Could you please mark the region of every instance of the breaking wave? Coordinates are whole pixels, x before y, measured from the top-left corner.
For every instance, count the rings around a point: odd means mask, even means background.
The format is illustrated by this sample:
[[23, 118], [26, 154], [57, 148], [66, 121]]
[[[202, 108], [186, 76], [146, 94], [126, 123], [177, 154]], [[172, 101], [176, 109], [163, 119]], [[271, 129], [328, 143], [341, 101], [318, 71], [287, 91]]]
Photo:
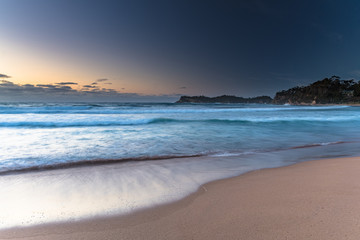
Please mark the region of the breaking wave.
[[13, 128], [21, 127], [24, 128], [52, 128], [75, 127], [98, 127], [115, 126], [138, 125], [155, 124], [178, 123], [182, 124], [191, 123], [218, 124], [240, 124], [242, 125], [258, 123], [285, 123], [308, 122], [331, 122], [354, 121], [360, 121], [359, 117], [355, 116], [342, 116], [320, 117], [275, 117], [253, 118], [243, 118], [215, 119], [191, 119], [169, 118], [152, 118], [130, 119], [105, 118], [104, 120], [100, 119], [85, 119], [85, 121], [77, 120], [60, 120], [48, 121], [44, 120], [38, 121], [22, 121], [0, 120], [0, 127]]

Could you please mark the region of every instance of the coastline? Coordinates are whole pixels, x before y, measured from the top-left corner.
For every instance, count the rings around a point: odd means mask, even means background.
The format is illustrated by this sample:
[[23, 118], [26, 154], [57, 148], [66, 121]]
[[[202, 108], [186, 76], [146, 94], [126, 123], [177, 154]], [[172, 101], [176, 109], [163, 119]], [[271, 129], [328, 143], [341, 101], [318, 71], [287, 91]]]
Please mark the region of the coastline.
[[360, 218], [357, 214], [360, 210], [360, 188], [358, 184], [360, 167], [360, 157], [352, 157], [309, 161], [278, 168], [257, 170], [235, 177], [216, 181], [205, 184], [195, 193], [179, 201], [139, 211], [129, 215], [103, 218], [97, 218], [68, 223], [56, 223], [24, 228], [15, 228], [0, 231], [0, 239], [152, 239], [358, 239]]
[[[288, 104], [291, 106], [347, 106], [356, 107], [360, 106], [360, 103], [345, 103], [329, 104], [323, 104], [317, 103], [315, 104], [306, 103], [302, 104]], [[277, 104], [280, 105], [282, 104]]]

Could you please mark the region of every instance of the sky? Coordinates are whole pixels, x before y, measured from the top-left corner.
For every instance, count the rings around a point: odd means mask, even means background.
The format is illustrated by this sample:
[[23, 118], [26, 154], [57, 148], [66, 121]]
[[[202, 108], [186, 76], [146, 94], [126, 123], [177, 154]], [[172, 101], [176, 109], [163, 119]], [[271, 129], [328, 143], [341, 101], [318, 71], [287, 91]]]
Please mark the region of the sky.
[[340, 1], [324, 0], [311, 1], [265, 0], [220, 1], [154, 0], [150, 1], [92, 0], [0, 0], [0, 101], [175, 101], [181, 95], [197, 95], [216, 96], [226, 94], [247, 97], [266, 95], [273, 97], [277, 91], [300, 85], [304, 85], [334, 75], [347, 79], [360, 80], [360, 0], [344, 0]]

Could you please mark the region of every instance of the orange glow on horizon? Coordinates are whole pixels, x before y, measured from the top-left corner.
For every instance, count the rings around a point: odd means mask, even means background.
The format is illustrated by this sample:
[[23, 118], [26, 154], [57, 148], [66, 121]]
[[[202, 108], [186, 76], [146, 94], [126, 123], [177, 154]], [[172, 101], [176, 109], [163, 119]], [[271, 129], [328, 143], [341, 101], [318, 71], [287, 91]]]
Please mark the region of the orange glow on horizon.
[[154, 72], [146, 72], [138, 67], [132, 66], [125, 62], [122, 66], [115, 65], [111, 61], [107, 62], [103, 60], [99, 61], [96, 56], [87, 58], [75, 54], [65, 53], [58, 54], [58, 53], [36, 48], [32, 46], [25, 46], [6, 39], [0, 39], [0, 51], [3, 55], [0, 59], [0, 73], [12, 76], [7, 80], [17, 84], [30, 84], [34, 85], [41, 84], [54, 84], [60, 82], [75, 82], [79, 85], [70, 85], [73, 89], [80, 90], [83, 85], [88, 85], [94, 82], [98, 79], [105, 78], [110, 79], [106, 82], [97, 84], [102, 88], [113, 89], [119, 92], [126, 93], [135, 93], [149, 95], [174, 94], [182, 86], [173, 86], [170, 81], [163, 81], [170, 76], [164, 76]]

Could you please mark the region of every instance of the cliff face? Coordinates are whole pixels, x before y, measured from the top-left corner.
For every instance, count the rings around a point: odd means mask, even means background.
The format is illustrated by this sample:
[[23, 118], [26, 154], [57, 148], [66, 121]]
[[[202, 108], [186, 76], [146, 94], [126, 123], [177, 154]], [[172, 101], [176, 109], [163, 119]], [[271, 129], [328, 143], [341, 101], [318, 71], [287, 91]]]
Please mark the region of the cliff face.
[[191, 96], [193, 97], [187, 96], [183, 96], [175, 103], [259, 103], [264, 104], [271, 103], [273, 99], [271, 97], [267, 96], [262, 96], [251, 98], [245, 98], [227, 95], [221, 95], [223, 96], [213, 97], [214, 98], [203, 96]]
[[273, 101], [274, 104], [293, 104], [297, 105], [306, 104], [337, 104], [356, 103], [360, 103], [360, 82], [356, 83], [355, 81], [351, 80], [340, 80], [340, 78], [336, 76], [332, 76], [334, 77], [324, 79], [311, 84], [311, 85], [303, 87], [296, 87], [276, 93], [275, 97]]

